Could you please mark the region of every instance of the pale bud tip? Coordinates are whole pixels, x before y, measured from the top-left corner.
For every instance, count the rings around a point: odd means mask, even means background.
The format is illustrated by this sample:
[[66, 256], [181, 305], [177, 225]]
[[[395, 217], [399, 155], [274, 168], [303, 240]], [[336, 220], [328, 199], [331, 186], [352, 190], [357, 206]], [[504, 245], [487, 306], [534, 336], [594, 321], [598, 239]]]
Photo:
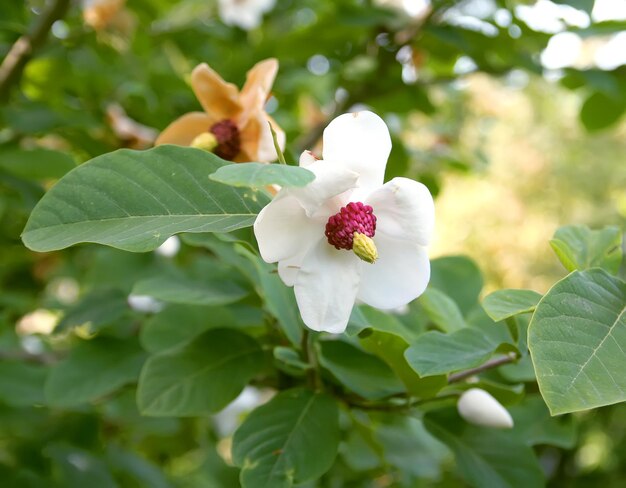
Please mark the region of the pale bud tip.
[[377, 249], [372, 239], [366, 235], [358, 232], [355, 232], [353, 236], [353, 246], [352, 250], [360, 259], [368, 263], [373, 264], [378, 258], [378, 254]]
[[504, 429], [514, 427], [513, 419], [507, 410], [490, 394], [486, 391], [478, 388], [472, 388], [462, 393], [456, 406], [461, 417], [468, 422], [479, 426]]

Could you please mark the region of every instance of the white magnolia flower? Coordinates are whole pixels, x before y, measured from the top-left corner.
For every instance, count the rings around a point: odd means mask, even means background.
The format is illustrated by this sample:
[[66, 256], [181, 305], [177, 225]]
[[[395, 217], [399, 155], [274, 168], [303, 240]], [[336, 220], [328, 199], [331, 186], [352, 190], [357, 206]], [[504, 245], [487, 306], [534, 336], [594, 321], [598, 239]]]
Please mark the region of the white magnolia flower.
[[312, 183], [302, 188], [284, 188], [258, 215], [254, 227], [261, 255], [266, 262], [278, 262], [278, 273], [287, 286], [294, 286], [296, 299], [305, 324], [313, 330], [339, 333], [345, 330], [354, 302], [358, 300], [379, 309], [393, 309], [403, 306], [420, 295], [426, 287], [430, 276], [430, 267], [427, 250], [434, 228], [434, 207], [432, 197], [425, 185], [406, 178], [395, 178], [383, 185], [383, 178], [391, 144], [389, 132], [383, 120], [373, 113], [366, 111], [341, 115], [331, 122], [323, 134], [323, 160], [318, 160], [308, 152], [303, 153], [299, 163], [317, 176]]
[[271, 10], [274, 6], [276, 0], [218, 0], [218, 6], [219, 14], [221, 19], [225, 24], [239, 27], [245, 30], [251, 30], [259, 26], [262, 20], [263, 14]]
[[497, 428], [513, 428], [513, 421], [511, 415], [493, 396], [486, 391], [478, 388], [473, 388], [464, 392], [461, 396], [457, 404], [458, 411], [462, 418], [468, 422], [479, 426]]

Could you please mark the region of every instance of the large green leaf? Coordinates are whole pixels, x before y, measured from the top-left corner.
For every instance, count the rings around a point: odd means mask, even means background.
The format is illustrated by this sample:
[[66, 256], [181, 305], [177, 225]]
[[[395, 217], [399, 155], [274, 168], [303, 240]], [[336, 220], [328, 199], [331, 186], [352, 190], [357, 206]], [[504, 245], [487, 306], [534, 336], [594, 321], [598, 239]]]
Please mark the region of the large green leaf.
[[585, 226], [566, 226], [558, 229], [550, 243], [559, 259], [568, 271], [583, 270], [595, 267], [601, 267], [615, 275], [620, 267], [622, 256], [621, 244], [622, 240], [622, 232], [616, 227], [609, 226], [598, 230], [592, 230]]
[[428, 332], [418, 337], [405, 352], [405, 356], [410, 366], [422, 377], [449, 373], [455, 371], [475, 367], [486, 361], [497, 349], [499, 345], [493, 341], [476, 328], [465, 328], [451, 334], [445, 334], [435, 331]]
[[249, 380], [259, 373], [263, 366], [264, 360], [263, 353], [257, 342], [247, 335], [237, 331], [228, 329], [216, 329], [208, 331], [181, 347], [152, 356], [146, 363], [141, 373], [137, 395], [138, 406], [142, 414], [154, 416], [185, 416], [202, 415], [222, 409], [240, 393]]
[[343, 385], [363, 397], [372, 400], [380, 399], [406, 390], [403, 385], [394, 374], [392, 370], [386, 363], [376, 356], [369, 354], [343, 341], [320, 341], [321, 352], [319, 358], [320, 364], [331, 372]]
[[602, 269], [593, 269], [586, 271], [575, 271], [552, 287], [539, 303], [529, 327], [528, 343], [540, 390], [550, 410], [553, 415], [592, 408], [615, 403], [626, 400], [626, 376], [624, 372], [626, 365], [626, 283], [612, 276]]
[[76, 406], [99, 398], [116, 390], [126, 384], [136, 380], [146, 356], [134, 341], [108, 338], [98, 338], [82, 342], [73, 348], [68, 358], [54, 366], [50, 372], [45, 385], [45, 394], [47, 402], [54, 406]]
[[193, 280], [186, 277], [163, 275], [140, 281], [134, 286], [132, 293], [138, 295], [148, 295], [159, 300], [172, 303], [195, 305], [223, 305], [237, 301], [246, 296], [247, 292], [232, 282], [222, 280], [217, 282]]
[[60, 249], [82, 242], [95, 242], [130, 251], [141, 252], [155, 249], [172, 235], [181, 232], [225, 232], [251, 225], [259, 211], [269, 200], [264, 194], [248, 189], [238, 189], [211, 181], [208, 176], [224, 164], [216, 155], [198, 149], [164, 145], [147, 151], [120, 150], [100, 156], [72, 170], [47, 193], [33, 210], [22, 237], [26, 246], [35, 251], [48, 251]]
[[497, 488], [540, 487], [544, 486], [543, 474], [532, 448], [512, 432], [480, 428], [466, 424], [452, 411], [448, 410], [425, 416], [424, 424], [428, 431], [451, 449], [454, 453], [458, 472], [469, 485], [476, 488]]
[[533, 312], [542, 295], [532, 290], [510, 289], [505, 290], [499, 290], [490, 294], [484, 298], [482, 305], [485, 311], [493, 321], [498, 322], [522, 313]]
[[302, 389], [282, 391], [269, 402], [253, 411], [234, 434], [232, 451], [234, 463], [242, 468], [240, 480], [243, 488], [288, 488], [295, 484], [318, 478], [332, 466], [337, 453], [340, 435], [338, 417], [338, 407], [335, 401], [327, 395]]
[[613, 96], [603, 92], [598, 91], [593, 93], [586, 99], [581, 108], [580, 115], [580, 119], [585, 128], [590, 132], [598, 131], [609, 127], [617, 122], [622, 116], [626, 108], [626, 99], [623, 95]]
[[285, 187], [302, 187], [313, 181], [315, 177], [314, 173], [302, 167], [279, 164], [247, 163], [237, 163], [223, 166], [209, 176], [212, 180], [229, 185], [239, 187], [250, 187], [261, 188], [268, 185], [276, 184]]

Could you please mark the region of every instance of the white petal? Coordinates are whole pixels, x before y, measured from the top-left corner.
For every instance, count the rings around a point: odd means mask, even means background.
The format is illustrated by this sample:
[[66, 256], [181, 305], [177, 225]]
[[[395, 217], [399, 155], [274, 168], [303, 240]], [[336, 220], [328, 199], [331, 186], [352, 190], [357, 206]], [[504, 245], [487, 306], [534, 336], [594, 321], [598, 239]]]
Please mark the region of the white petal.
[[428, 283], [430, 276], [430, 265], [426, 249], [416, 243], [400, 240], [396, 240], [377, 232], [373, 240], [378, 250], [379, 258], [374, 264], [363, 263], [362, 267], [361, 282], [358, 294], [360, 300], [371, 306], [382, 309], [395, 309], [408, 303], [422, 294]]
[[262, 258], [267, 262], [270, 263], [293, 257], [304, 249], [308, 249], [324, 235], [324, 224], [308, 218], [303, 208], [299, 205], [298, 201], [283, 190], [259, 213], [254, 224], [254, 231]]
[[297, 275], [294, 290], [300, 313], [305, 324], [313, 330], [334, 333], [342, 333], [346, 328], [355, 300], [359, 284], [359, 277], [360, 261], [353, 253], [343, 250], [337, 250], [323, 239], [305, 256], [300, 270]]
[[305, 256], [309, 249], [304, 249], [303, 251], [288, 259], [281, 260], [278, 264], [278, 273], [283, 282], [289, 287], [294, 286], [297, 276]]
[[398, 177], [393, 179], [369, 195], [364, 202], [373, 207], [377, 220], [376, 233], [380, 232], [394, 238], [408, 240], [424, 246], [428, 245], [431, 241], [434, 227], [435, 215], [433, 199], [427, 187], [422, 184], [407, 178]]
[[459, 413], [466, 421], [479, 426], [498, 428], [513, 428], [513, 421], [508, 411], [490, 394], [486, 391], [478, 388], [473, 388], [464, 392], [461, 396], [457, 404], [457, 408]]
[[299, 165], [302, 167], [307, 167], [311, 164], [317, 161], [318, 161], [318, 159], [311, 151], [305, 150], [301, 155], [299, 159]]
[[322, 160], [318, 160], [306, 166], [307, 170], [312, 171], [315, 175], [315, 179], [309, 184], [304, 187], [296, 188], [290, 188], [289, 193], [297, 199], [305, 210], [308, 216], [313, 216], [317, 210], [329, 200], [355, 187], [359, 176], [358, 174], [342, 167], [330, 164], [326, 161]]
[[391, 138], [387, 127], [382, 119], [377, 115], [368, 111], [364, 111], [342, 115], [334, 119], [326, 128], [323, 135], [323, 159], [330, 163], [335, 164], [356, 172], [360, 175], [359, 186], [368, 187], [374, 187], [382, 185], [388, 157], [391, 150]]

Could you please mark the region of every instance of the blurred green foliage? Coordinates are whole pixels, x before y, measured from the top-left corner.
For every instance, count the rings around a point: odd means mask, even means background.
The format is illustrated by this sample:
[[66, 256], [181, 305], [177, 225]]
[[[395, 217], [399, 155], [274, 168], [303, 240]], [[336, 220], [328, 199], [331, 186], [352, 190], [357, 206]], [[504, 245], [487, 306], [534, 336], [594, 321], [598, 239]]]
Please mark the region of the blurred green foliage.
[[[364, 0], [279, 0], [259, 27], [247, 31], [221, 23], [216, 1], [129, 0], [107, 27], [95, 30], [84, 23], [79, 2], [73, 2], [64, 18], [54, 23], [50, 35], [25, 66], [18, 82], [6, 90], [0, 114], [0, 478], [6, 487], [238, 487], [239, 472], [230, 459], [231, 431], [219, 430], [224, 423], [208, 415], [230, 402], [250, 377], [263, 377], [265, 386], [287, 391], [308, 374], [298, 352], [303, 327], [289, 292], [249, 248], [250, 232], [244, 229], [227, 236], [185, 235], [181, 252], [172, 258], [155, 253], [135, 254], [89, 245], [43, 254], [27, 251], [19, 237], [35, 204], [59, 177], [84, 161], [122, 147], [140, 147], [141, 141], [113, 129], [109, 106], [117, 103], [136, 122], [161, 130], [179, 115], [199, 108], [188, 82], [192, 67], [205, 61], [227, 80], [242, 86], [246, 71], [262, 58], [277, 57], [281, 66], [267, 109], [287, 133], [287, 155], [292, 162], [303, 148], [314, 148], [327, 121], [356, 105], [366, 105], [387, 119], [395, 143], [385, 179], [401, 174], [423, 181], [436, 195], [446, 174], [480, 172], [487, 163], [479, 141], [470, 149], [459, 140], [462, 129], [474, 121], [463, 86], [468, 58], [473, 62], [469, 69], [512, 84], [520, 73], [539, 78], [544, 71], [539, 58], [551, 35], [533, 30], [519, 18], [517, 7], [533, 1], [493, 0], [486, 11], [474, 2], [435, 1], [423, 17], [413, 18], [403, 10]], [[326, 380], [334, 391], [362, 403], [363, 409], [341, 408], [338, 439], [333, 429], [320, 434], [339, 449], [337, 460], [288, 460], [314, 477], [333, 465], [321, 479], [300, 486], [459, 486], [459, 476], [473, 486], [541, 486], [544, 478], [550, 486], [621, 486], [625, 476], [626, 414], [621, 406], [549, 419], [527, 357], [524, 315], [511, 328], [495, 327], [478, 303], [484, 280], [474, 262], [462, 256], [433, 260], [432, 288], [403, 315], [384, 314], [366, 307], [356, 308], [345, 341], [322, 341], [319, 353]], [[440, 375], [460, 368], [455, 366], [418, 379], [399, 356], [431, 338], [464, 345], [468, 341], [426, 330], [436, 328], [455, 334], [475, 335], [486, 348], [485, 359], [497, 351], [520, 349], [521, 362], [482, 374], [479, 385], [511, 409], [517, 425], [512, 434], [483, 432], [462, 422], [452, 408], [429, 412], [422, 418], [365, 408], [379, 398], [404, 390], [427, 396], [457, 390]], [[207, 341], [228, 357], [228, 344], [250, 341], [258, 371], [243, 361], [233, 373], [234, 387], [198, 413], [153, 403], [155, 417], [141, 416], [135, 400], [138, 377], [171, 361], [197, 360]], [[580, 95], [580, 122], [589, 132], [612, 129], [626, 110], [626, 66], [610, 70], [565, 68], [558, 83]], [[2, 58], [53, 2], [8, 0], [0, 3], [0, 54]], [[176, 280], [209, 283], [206, 277], [229, 282], [246, 296], [239, 302], [185, 304], [174, 299]], [[160, 293], [167, 306], [146, 313], [131, 309], [125, 298], [133, 291]], [[428, 120], [434, 139], [428, 151], [415, 147], [407, 131], [417, 113]], [[623, 32], [625, 21], [607, 21], [568, 29], [587, 39]], [[322, 418], [334, 406], [293, 389], [293, 399], [283, 393], [269, 404], [289, 411], [285, 404], [313, 402]], [[153, 401], [167, 386], [145, 383], [138, 403]], [[559, 255], [570, 255], [568, 271], [581, 262], [572, 240]], [[560, 0], [555, 2], [591, 12], [594, 0]], [[263, 421], [268, 407], [251, 416], [246, 428]], [[30, 322], [19, 319], [39, 308], [49, 311]], [[240, 443], [233, 456], [239, 465], [245, 454]], [[57, 322], [52, 335], [41, 324]], [[518, 465], [525, 468], [521, 477], [511, 473]], [[461, 321], [468, 331], [453, 332]], [[612, 257], [611, 272], [619, 271]]]

